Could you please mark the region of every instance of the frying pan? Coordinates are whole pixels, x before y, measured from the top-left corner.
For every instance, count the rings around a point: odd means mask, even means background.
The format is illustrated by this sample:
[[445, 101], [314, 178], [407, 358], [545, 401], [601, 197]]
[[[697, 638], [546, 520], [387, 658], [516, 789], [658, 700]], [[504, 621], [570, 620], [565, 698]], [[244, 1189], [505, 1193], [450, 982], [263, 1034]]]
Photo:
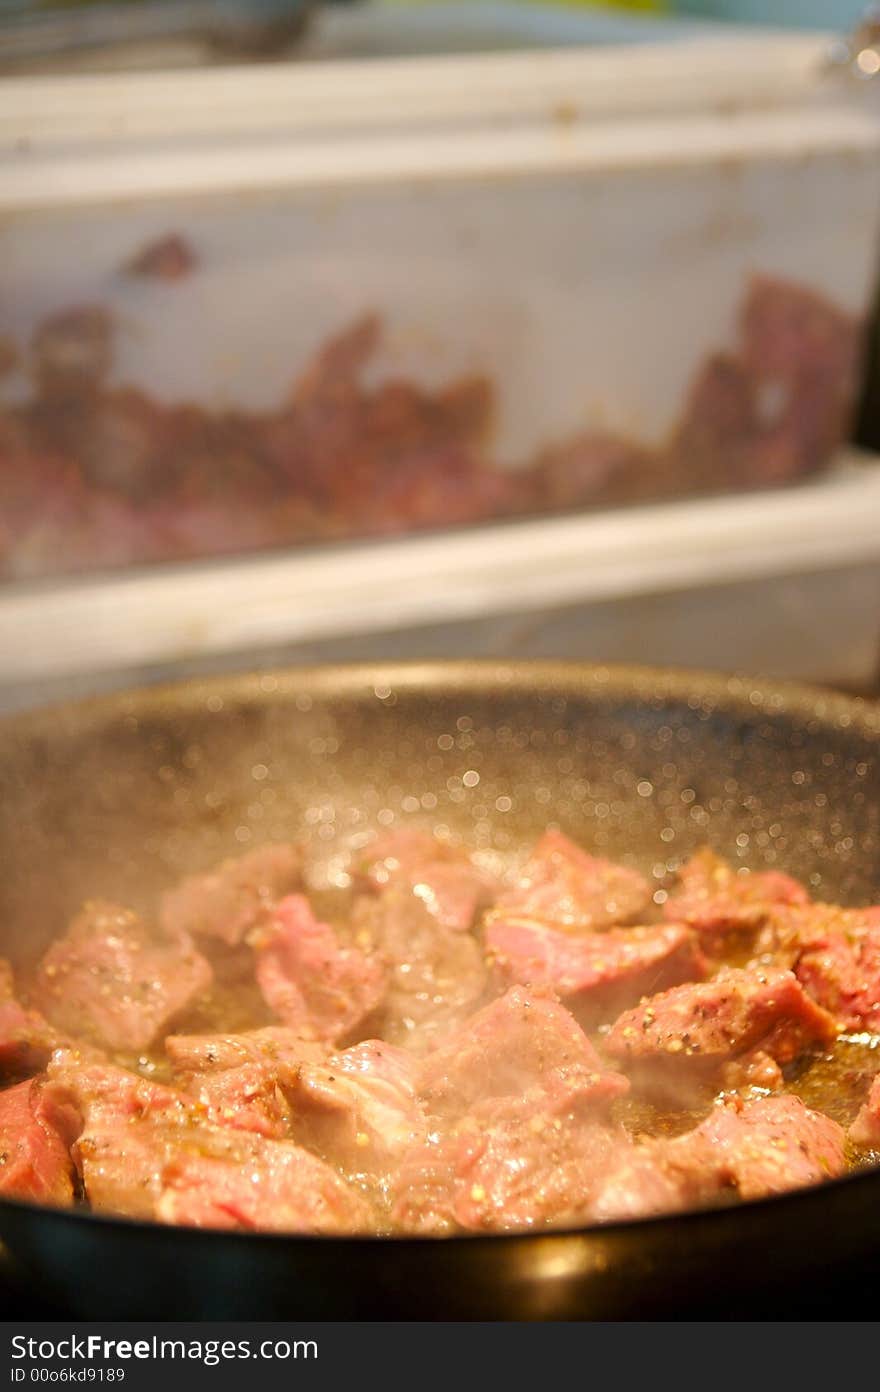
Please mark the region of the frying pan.
[[[820, 897], [867, 903], [880, 892], [880, 707], [825, 692], [713, 675], [558, 664], [449, 664], [290, 670], [155, 688], [7, 719], [0, 728], [0, 950], [26, 965], [86, 897], [113, 896], [148, 912], [158, 889], [176, 876], [261, 841], [305, 833], [327, 884], [337, 876], [353, 838], [373, 828], [412, 820], [446, 826], [475, 843], [509, 853], [553, 822], [588, 846], [660, 877], [666, 865], [704, 843], [757, 869], [773, 864], [803, 878]], [[0, 1202], [0, 1239], [46, 1300], [85, 1318], [574, 1319], [788, 1317], [829, 1310], [829, 1292], [849, 1291], [849, 1319], [880, 1251], [880, 1174], [861, 1173], [816, 1189], [738, 1207], [566, 1232], [443, 1239], [316, 1238], [176, 1229]]]

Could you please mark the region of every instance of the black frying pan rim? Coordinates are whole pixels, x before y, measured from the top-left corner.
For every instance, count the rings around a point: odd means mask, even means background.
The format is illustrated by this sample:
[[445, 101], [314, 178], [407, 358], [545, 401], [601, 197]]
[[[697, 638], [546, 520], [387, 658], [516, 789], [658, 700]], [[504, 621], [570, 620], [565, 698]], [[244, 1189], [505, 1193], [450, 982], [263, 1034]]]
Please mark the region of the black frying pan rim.
[[[180, 711], [202, 706], [211, 695], [276, 703], [285, 697], [323, 692], [361, 696], [376, 688], [416, 693], [440, 686], [443, 695], [485, 693], [494, 688], [522, 695], [575, 696], [590, 690], [609, 697], [645, 694], [684, 704], [696, 697], [732, 714], [799, 717], [857, 731], [880, 744], [880, 702], [842, 694], [819, 686], [699, 669], [551, 661], [480, 660], [384, 662], [273, 668], [138, 687], [8, 715], [0, 719], [0, 739], [58, 733], [60, 718], [74, 721], [81, 734], [112, 720], [162, 713], [170, 704]], [[551, 1227], [490, 1234], [478, 1233], [415, 1237], [405, 1234], [312, 1234], [184, 1227], [170, 1228], [181, 1242], [215, 1239], [250, 1244], [256, 1239], [265, 1244], [406, 1245], [428, 1249], [440, 1244], [513, 1244], [551, 1238], [621, 1238], [631, 1233], [673, 1231], [709, 1221], [732, 1227], [744, 1212], [779, 1211], [790, 1205], [819, 1205], [830, 1192], [880, 1190], [880, 1166], [875, 1170], [859, 1170], [817, 1185], [731, 1205], [572, 1227]], [[17, 1199], [0, 1198], [0, 1207], [52, 1217], [62, 1223], [81, 1223], [167, 1237], [170, 1225], [76, 1209], [61, 1209]]]

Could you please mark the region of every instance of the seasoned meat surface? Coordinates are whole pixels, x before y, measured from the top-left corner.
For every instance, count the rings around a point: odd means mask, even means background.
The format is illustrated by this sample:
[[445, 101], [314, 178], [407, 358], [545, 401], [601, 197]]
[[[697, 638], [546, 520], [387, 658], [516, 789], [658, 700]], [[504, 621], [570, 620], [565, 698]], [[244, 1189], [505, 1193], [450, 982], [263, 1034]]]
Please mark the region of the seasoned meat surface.
[[69, 1206], [73, 1201], [73, 1166], [67, 1145], [53, 1123], [50, 1109], [46, 1106], [41, 1082], [27, 1080], [0, 1092], [0, 1196], [31, 1200], [59, 1206]]
[[0, 958], [0, 1077], [31, 1073], [44, 1066], [57, 1042], [57, 1033], [43, 1016], [34, 1010], [25, 1008], [16, 997], [12, 969], [4, 959]]
[[198, 996], [209, 989], [212, 973], [207, 961], [183, 934], [172, 940], [152, 934], [132, 912], [113, 904], [96, 902], [86, 906], [65, 935], [50, 946], [38, 969], [33, 999], [50, 1021], [71, 1035], [82, 1035], [107, 1048], [135, 1052], [149, 1048]]
[[490, 917], [492, 922], [549, 928], [575, 933], [599, 930], [636, 919], [651, 902], [651, 890], [645, 879], [633, 870], [590, 855], [558, 831], [548, 831], [536, 844], [514, 886], [499, 898]]
[[672, 1091], [686, 1088], [691, 1078], [717, 1078], [722, 1067], [757, 1052], [778, 1065], [790, 1063], [806, 1051], [831, 1044], [836, 1036], [835, 1020], [809, 997], [793, 973], [775, 968], [753, 967], [747, 970], [723, 967], [711, 981], [686, 984], [647, 998], [617, 1019], [605, 1041], [605, 1050], [642, 1083]]
[[678, 873], [678, 891], [667, 900], [664, 908], [665, 916], [672, 921], [686, 923], [698, 932], [706, 945], [718, 947], [729, 935], [757, 929], [763, 925], [775, 905], [804, 904], [809, 900], [805, 890], [797, 881], [779, 872], [737, 873], [725, 860], [705, 848], [688, 860]]
[[161, 922], [167, 934], [188, 933], [197, 936], [215, 937], [230, 946], [239, 943], [265, 912], [273, 907], [286, 894], [301, 887], [301, 856], [292, 845], [267, 845], [239, 858], [231, 859], [204, 873], [188, 877], [162, 897]]
[[[444, 1235], [546, 1230], [750, 1200], [831, 1179], [880, 1153], [880, 1050], [873, 1048], [880, 1016], [880, 910], [811, 903], [803, 886], [780, 871], [739, 872], [708, 848], [684, 862], [661, 910], [639, 872], [595, 855], [554, 828], [509, 865], [415, 825], [403, 825], [353, 849], [347, 892], [313, 892], [314, 871], [297, 843], [271, 843], [166, 887], [151, 922], [116, 904], [92, 901], [58, 935], [31, 973], [0, 963], [0, 1195], [168, 1224], [286, 1232]], [[309, 412], [322, 411], [320, 380], [301, 388]], [[831, 1082], [840, 1050], [850, 1060], [844, 1089]], [[337, 351], [358, 357], [354, 340]]]
[[351, 1033], [381, 1002], [386, 992], [386, 973], [383, 962], [376, 956], [340, 944], [332, 926], [317, 921], [305, 896], [291, 895], [282, 900], [251, 936], [256, 958], [255, 976], [268, 1005], [287, 1025], [305, 1037], [335, 1041]]
[[691, 931], [682, 925], [653, 925], [573, 935], [532, 924], [498, 920], [486, 925], [485, 940], [497, 979], [553, 989], [585, 1023], [594, 1024], [608, 1019], [646, 993], [681, 982], [702, 978], [706, 972], [706, 962]]
[[880, 1029], [880, 906], [850, 911], [828, 904], [811, 904], [772, 914], [758, 944], [758, 949], [787, 962], [808, 992], [836, 1018], [841, 1029]]
[[[107, 304], [60, 306], [36, 327], [29, 344], [15, 342], [0, 323], [0, 371], [20, 377], [0, 411], [0, 577], [16, 579], [369, 536], [383, 536], [558, 510], [623, 504], [692, 494], [777, 486], [807, 475], [826, 464], [847, 436], [848, 415], [859, 386], [860, 322], [807, 285], [759, 274], [744, 284], [735, 338], [698, 361], [666, 439], [647, 441], [596, 425], [541, 444], [528, 461], [497, 457], [492, 434], [500, 384], [482, 372], [437, 385], [375, 371], [384, 326], [377, 313], [363, 313], [319, 345], [290, 390], [261, 410], [161, 399], [141, 383], [119, 380], [125, 339], [132, 331], [129, 302], [118, 318]], [[142, 296], [176, 296], [189, 276], [197, 281], [203, 261], [183, 234], [173, 230], [104, 268], [108, 289], [115, 281]], [[585, 380], [583, 400], [595, 394]]]

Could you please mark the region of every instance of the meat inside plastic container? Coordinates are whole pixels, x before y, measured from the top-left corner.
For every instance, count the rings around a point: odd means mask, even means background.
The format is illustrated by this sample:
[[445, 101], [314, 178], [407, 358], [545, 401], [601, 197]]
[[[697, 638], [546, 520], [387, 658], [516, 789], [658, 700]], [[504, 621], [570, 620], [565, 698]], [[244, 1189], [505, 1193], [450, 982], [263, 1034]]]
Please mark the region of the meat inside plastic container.
[[[533, 514], [785, 484], [821, 468], [844, 438], [857, 385], [861, 327], [857, 319], [808, 286], [758, 274], [743, 289], [734, 345], [714, 351], [696, 369], [672, 427], [660, 442], [594, 428], [545, 442], [530, 460], [512, 469], [493, 447], [493, 421], [506, 384], [480, 371], [431, 387], [405, 373], [375, 383], [370, 370], [384, 335], [381, 314], [371, 309], [314, 350], [312, 361], [272, 407], [258, 412], [211, 403], [161, 400], [136, 382], [119, 380], [113, 368], [121, 325], [102, 303], [61, 306], [38, 326], [29, 344], [3, 339], [9, 364], [25, 364], [30, 374], [26, 392], [0, 410], [0, 577], [13, 579], [236, 553], [354, 537], [379, 537]], [[172, 232], [133, 255], [122, 271], [155, 293], [175, 295], [178, 281], [198, 283], [200, 256], [184, 237]]]

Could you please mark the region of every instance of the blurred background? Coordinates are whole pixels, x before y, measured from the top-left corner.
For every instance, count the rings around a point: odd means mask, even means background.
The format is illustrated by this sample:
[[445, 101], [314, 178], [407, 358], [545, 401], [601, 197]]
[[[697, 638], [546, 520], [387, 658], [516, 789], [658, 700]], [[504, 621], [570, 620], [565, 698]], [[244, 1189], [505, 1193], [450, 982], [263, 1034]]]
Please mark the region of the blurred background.
[[194, 672], [282, 663], [391, 657], [554, 657], [743, 669], [873, 692], [880, 676], [880, 375], [876, 302], [880, 223], [880, 16], [846, 0], [697, 0], [619, 4], [275, 0], [0, 0], [0, 709]]

